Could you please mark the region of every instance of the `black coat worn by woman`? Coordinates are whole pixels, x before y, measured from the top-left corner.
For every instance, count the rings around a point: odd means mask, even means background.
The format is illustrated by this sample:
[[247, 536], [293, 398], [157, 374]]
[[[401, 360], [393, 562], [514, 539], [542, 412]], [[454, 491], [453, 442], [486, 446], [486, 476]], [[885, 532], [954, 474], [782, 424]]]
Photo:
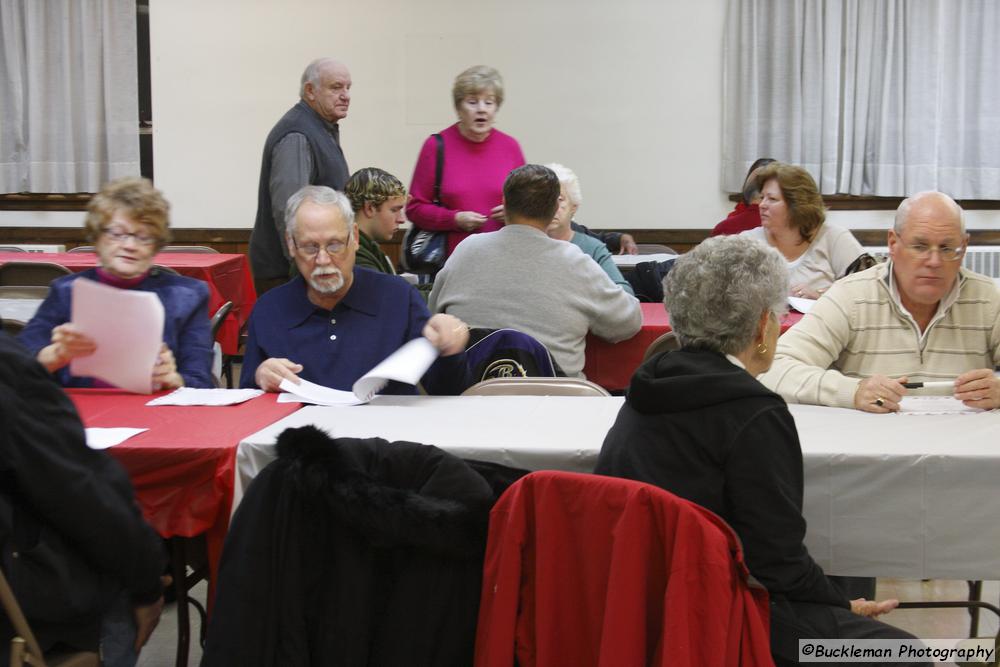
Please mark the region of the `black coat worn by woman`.
[[488, 482], [465, 462], [435, 447], [376, 439], [332, 439], [314, 427], [286, 430], [277, 441], [279, 458], [256, 477], [238, 508], [222, 556], [218, 593], [202, 665], [242, 667], [328, 665], [442, 666], [471, 665], [488, 516], [495, 495]]

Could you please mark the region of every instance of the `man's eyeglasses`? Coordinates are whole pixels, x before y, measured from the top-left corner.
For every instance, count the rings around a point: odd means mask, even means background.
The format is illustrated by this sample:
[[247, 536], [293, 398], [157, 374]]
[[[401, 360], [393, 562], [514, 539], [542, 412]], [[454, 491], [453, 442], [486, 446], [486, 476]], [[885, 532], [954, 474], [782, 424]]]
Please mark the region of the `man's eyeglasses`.
[[298, 251], [304, 256], [308, 258], [313, 258], [317, 256], [322, 248], [331, 257], [342, 255], [347, 248], [347, 243], [340, 241], [333, 241], [323, 246], [316, 243], [311, 243], [299, 244], [293, 238], [293, 244]]
[[114, 228], [104, 228], [101, 232], [115, 242], [120, 244], [131, 238], [138, 244], [144, 246], [150, 246], [157, 243], [159, 237], [143, 232], [126, 232], [120, 229]]
[[934, 246], [922, 243], [903, 244], [904, 246], [911, 255], [920, 260], [926, 260], [930, 258], [933, 252], [937, 252], [943, 261], [956, 261], [962, 258], [966, 248], [964, 244], [954, 247], [945, 245], [939, 246]]

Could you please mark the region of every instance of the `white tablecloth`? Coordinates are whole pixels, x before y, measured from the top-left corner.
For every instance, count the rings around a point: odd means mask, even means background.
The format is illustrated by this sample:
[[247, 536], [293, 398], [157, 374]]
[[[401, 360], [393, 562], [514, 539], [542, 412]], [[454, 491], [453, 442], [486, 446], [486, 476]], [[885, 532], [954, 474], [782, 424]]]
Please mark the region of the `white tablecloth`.
[[[924, 578], [1000, 579], [1000, 412], [971, 415], [873, 415], [850, 410], [794, 405], [789, 407], [795, 418], [803, 448], [805, 480], [805, 514], [808, 524], [807, 546], [818, 563], [830, 574]], [[379, 397], [371, 405], [341, 408], [308, 407], [245, 439], [238, 448], [238, 493], [274, 456], [274, 440], [285, 428], [313, 423], [335, 436], [378, 437], [434, 444], [463, 458], [485, 460], [523, 468], [589, 472], [593, 468], [604, 437], [624, 399], [620, 398], [538, 397]]]
[[43, 301], [42, 299], [17, 298], [0, 298], [0, 317], [7, 319], [18, 320], [25, 323], [31, 320]]

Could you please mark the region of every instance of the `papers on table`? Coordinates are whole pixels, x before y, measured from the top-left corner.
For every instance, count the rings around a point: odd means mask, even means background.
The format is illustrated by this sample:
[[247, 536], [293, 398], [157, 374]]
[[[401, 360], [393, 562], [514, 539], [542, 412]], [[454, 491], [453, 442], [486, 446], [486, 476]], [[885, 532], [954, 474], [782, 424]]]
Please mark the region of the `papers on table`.
[[911, 415], [967, 414], [983, 413], [987, 411], [977, 408], [969, 407], [952, 396], [904, 396], [900, 403], [900, 409], [898, 414]]
[[112, 447], [119, 444], [132, 437], [147, 430], [146, 428], [127, 428], [123, 427], [113, 428], [94, 428], [85, 428], [86, 442], [89, 447], [93, 449], [104, 449]]
[[281, 382], [280, 388], [285, 392], [278, 397], [278, 402], [300, 402], [331, 406], [340, 405], [355, 405], [366, 403], [391, 380], [416, 385], [437, 357], [439, 351], [425, 338], [421, 337], [410, 341], [380, 363], [354, 383], [351, 392], [333, 389], [300, 379], [298, 385], [286, 379]]
[[79, 330], [94, 340], [98, 348], [92, 355], [74, 358], [69, 364], [72, 375], [97, 377], [119, 388], [136, 393], [152, 393], [152, 371], [156, 363], [163, 341], [164, 309], [157, 295], [152, 292], [119, 289], [82, 278], [73, 282], [71, 321]]
[[206, 389], [183, 387], [170, 393], [147, 402], [146, 406], [162, 406], [166, 405], [185, 406], [220, 406], [233, 405], [245, 402], [263, 394], [263, 390], [255, 389], [224, 389], [220, 388]]
[[817, 300], [789, 296], [787, 300], [790, 306], [797, 311], [804, 314], [809, 312]]

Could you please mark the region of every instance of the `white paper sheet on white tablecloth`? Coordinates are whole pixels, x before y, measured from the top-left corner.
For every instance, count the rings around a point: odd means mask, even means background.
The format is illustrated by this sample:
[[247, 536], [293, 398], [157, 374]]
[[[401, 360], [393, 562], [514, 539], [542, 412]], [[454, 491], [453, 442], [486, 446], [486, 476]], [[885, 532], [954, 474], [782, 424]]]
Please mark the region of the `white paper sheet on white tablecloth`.
[[152, 393], [152, 371], [156, 363], [163, 341], [164, 307], [154, 292], [119, 289], [82, 278], [73, 281], [72, 292], [71, 323], [95, 341], [97, 348], [94, 354], [73, 359], [69, 364], [72, 375], [96, 377], [119, 388], [136, 393]]
[[900, 410], [898, 414], [909, 415], [967, 414], [975, 414], [985, 412], [984, 410], [967, 406], [959, 400], [951, 396], [904, 396], [900, 403]]
[[105, 449], [117, 445], [134, 436], [147, 430], [146, 428], [129, 428], [125, 427], [105, 428], [94, 427], [85, 429], [86, 439], [87, 445], [92, 449]]
[[285, 392], [278, 397], [278, 402], [302, 402], [328, 406], [343, 405], [356, 405], [366, 403], [391, 380], [413, 385], [417, 384], [438, 356], [439, 352], [425, 337], [419, 337], [405, 344], [355, 382], [351, 392], [333, 389], [300, 379], [299, 385], [283, 379], [279, 387]]
[[264, 394], [263, 390], [255, 389], [192, 388], [188, 387], [182, 387], [170, 393], [147, 402], [146, 406], [164, 406], [168, 405], [183, 406], [223, 406], [239, 404]]
[[804, 314], [809, 312], [817, 300], [789, 296], [787, 300], [790, 306], [797, 311]]

